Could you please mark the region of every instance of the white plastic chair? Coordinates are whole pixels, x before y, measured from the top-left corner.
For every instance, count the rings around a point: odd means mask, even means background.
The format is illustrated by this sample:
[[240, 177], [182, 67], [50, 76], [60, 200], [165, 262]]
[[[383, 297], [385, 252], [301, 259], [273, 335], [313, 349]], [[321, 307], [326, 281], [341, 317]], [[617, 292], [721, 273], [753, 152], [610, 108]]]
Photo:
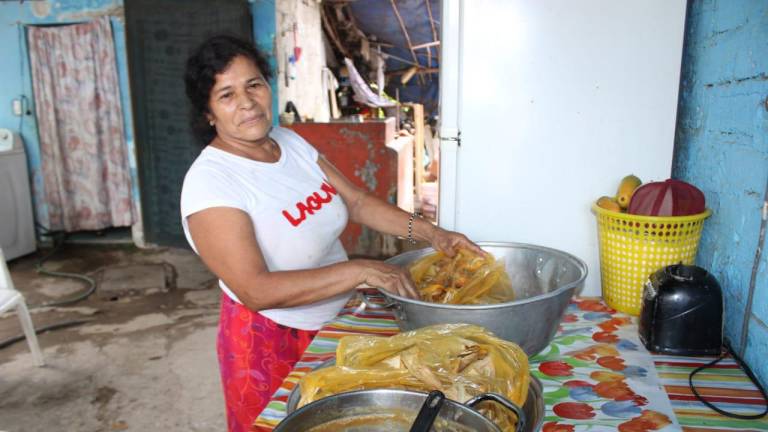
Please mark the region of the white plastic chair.
[[31, 351], [34, 363], [38, 366], [43, 366], [44, 362], [30, 315], [23, 296], [15, 288], [8, 269], [2, 249], [0, 247], [0, 313], [15, 308], [21, 323], [21, 325]]

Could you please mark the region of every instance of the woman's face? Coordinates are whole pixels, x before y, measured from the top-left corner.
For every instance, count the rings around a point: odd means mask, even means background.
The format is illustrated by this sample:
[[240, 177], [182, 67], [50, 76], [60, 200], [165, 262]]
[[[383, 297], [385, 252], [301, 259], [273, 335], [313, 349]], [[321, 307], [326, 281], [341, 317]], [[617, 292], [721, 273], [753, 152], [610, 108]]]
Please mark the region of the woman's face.
[[208, 116], [209, 121], [213, 121], [218, 136], [226, 141], [256, 142], [265, 138], [270, 130], [272, 124], [271, 91], [268, 83], [256, 65], [249, 58], [237, 55], [226, 69], [215, 77], [215, 83], [210, 94], [209, 104], [210, 112]]

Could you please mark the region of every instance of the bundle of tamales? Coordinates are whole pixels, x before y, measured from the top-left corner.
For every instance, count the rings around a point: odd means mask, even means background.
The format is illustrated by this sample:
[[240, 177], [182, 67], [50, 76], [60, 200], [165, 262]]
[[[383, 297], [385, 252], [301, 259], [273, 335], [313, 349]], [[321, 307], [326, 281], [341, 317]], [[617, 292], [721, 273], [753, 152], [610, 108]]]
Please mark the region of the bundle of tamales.
[[514, 301], [514, 293], [503, 263], [495, 260], [492, 255], [480, 255], [467, 250], [461, 250], [453, 257], [449, 257], [441, 252], [434, 253], [421, 258], [413, 263], [409, 269], [420, 295], [422, 301], [447, 304], [488, 304]]
[[[337, 349], [335, 366], [318, 369], [306, 375], [300, 382], [301, 399], [298, 406], [338, 393], [356, 390], [380, 388], [396, 388], [428, 392], [432, 390], [440, 390], [449, 398], [462, 403], [479, 394], [487, 392], [499, 393], [522, 407], [527, 397], [529, 383], [528, 358], [520, 347], [513, 343], [500, 339], [481, 327], [467, 324], [441, 324], [403, 333], [390, 337], [362, 336], [348, 336], [341, 339]], [[479, 406], [481, 413], [493, 421], [503, 430], [514, 430], [516, 419], [512, 413], [496, 404], [485, 402]]]

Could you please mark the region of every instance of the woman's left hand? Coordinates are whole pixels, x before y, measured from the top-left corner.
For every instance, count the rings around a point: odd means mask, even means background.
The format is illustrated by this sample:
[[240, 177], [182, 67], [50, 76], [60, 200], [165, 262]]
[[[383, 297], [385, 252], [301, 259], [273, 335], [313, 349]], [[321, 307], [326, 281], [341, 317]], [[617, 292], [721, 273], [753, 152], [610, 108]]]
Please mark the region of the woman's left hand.
[[455, 232], [436, 227], [431, 237], [430, 241], [433, 248], [438, 251], [445, 253], [447, 256], [452, 257], [457, 253], [459, 249], [467, 249], [482, 255], [486, 253], [477, 245], [468, 239], [465, 235]]

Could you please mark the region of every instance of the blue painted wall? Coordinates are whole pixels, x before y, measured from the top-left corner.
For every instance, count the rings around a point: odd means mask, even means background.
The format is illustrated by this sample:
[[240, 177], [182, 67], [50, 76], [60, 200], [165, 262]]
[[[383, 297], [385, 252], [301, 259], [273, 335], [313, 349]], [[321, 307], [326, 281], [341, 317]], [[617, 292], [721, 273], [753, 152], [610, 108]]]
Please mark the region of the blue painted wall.
[[251, 9], [253, 24], [254, 41], [257, 49], [269, 57], [269, 61], [273, 76], [270, 82], [273, 91], [272, 96], [273, 124], [278, 126], [280, 106], [278, 108], [278, 96], [277, 91], [278, 87], [276, 79], [277, 73], [277, 65], [275, 52], [276, 18], [276, 9], [274, 0], [249, 0], [252, 2]]
[[704, 191], [713, 215], [705, 224], [697, 260], [699, 265], [710, 270], [718, 279], [724, 291], [726, 315], [725, 334], [739, 352], [743, 319], [749, 319], [748, 337], [745, 348], [745, 359], [764, 385], [768, 385], [768, 293], [768, 253], [763, 253], [756, 279], [756, 287], [750, 316], [744, 317], [751, 274], [755, 258], [768, 172], [768, 42], [768, 2], [761, 0], [708, 0], [690, 2], [684, 51], [673, 176], [695, 184]]
[[[43, 181], [41, 170], [40, 148], [35, 117], [34, 99], [24, 26], [75, 23], [87, 21], [102, 15], [109, 15], [111, 19], [116, 50], [122, 107], [124, 115], [124, 125], [131, 169], [133, 197], [136, 203], [140, 203], [137, 178], [127, 70], [124, 30], [122, 19], [122, 0], [72, 0], [56, 2], [0, 2], [0, 58], [4, 59], [5, 64], [0, 70], [0, 121], [0, 127], [20, 131], [25, 144], [32, 185], [36, 221], [44, 226], [48, 226], [48, 213], [43, 196]], [[11, 110], [11, 100], [23, 97], [27, 102], [27, 107], [32, 115], [14, 116]]]
[[[125, 131], [132, 179], [132, 192], [135, 204], [139, 208], [140, 200], [134, 141], [130, 90], [128, 72], [122, 0], [63, 0], [56, 2], [45, 0], [33, 2], [0, 2], [0, 57], [5, 62], [0, 72], [0, 127], [20, 132], [25, 143], [32, 187], [36, 221], [44, 226], [48, 226], [48, 213], [43, 195], [43, 180], [41, 172], [40, 146], [35, 118], [34, 99], [24, 26], [77, 23], [87, 21], [102, 15], [110, 15], [116, 52]], [[254, 39], [258, 47], [268, 54], [274, 69], [275, 6], [273, 0], [249, 0], [254, 21]], [[24, 97], [31, 115], [15, 116], [11, 110], [12, 99]], [[277, 123], [277, 93], [273, 97], [274, 118]]]

